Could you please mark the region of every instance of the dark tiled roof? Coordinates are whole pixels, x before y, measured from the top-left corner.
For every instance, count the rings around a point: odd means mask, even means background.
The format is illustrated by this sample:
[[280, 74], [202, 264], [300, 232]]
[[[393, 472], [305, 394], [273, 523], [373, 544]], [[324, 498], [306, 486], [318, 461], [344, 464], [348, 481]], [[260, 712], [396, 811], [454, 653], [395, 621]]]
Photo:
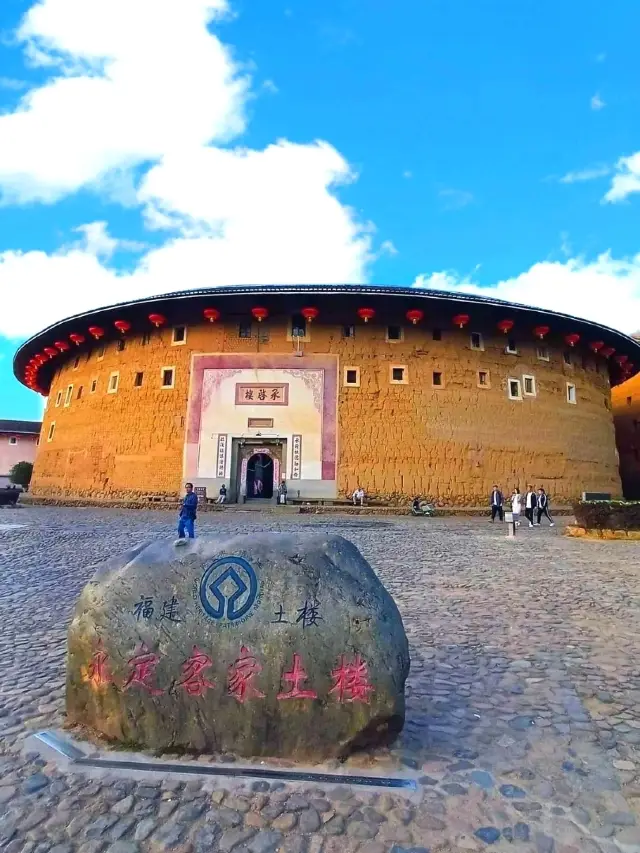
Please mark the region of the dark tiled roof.
[[22, 420], [0, 419], [0, 433], [27, 434], [39, 435], [42, 423], [41, 421], [28, 421]]

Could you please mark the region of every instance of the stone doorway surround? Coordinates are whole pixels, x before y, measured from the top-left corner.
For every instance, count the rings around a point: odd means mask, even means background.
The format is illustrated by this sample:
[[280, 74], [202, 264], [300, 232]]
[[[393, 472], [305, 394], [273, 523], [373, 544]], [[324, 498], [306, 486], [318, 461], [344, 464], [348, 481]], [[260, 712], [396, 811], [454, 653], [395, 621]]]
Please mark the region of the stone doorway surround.
[[269, 440], [265, 441], [261, 439], [233, 439], [238, 443], [237, 462], [236, 489], [235, 500], [240, 503], [244, 502], [244, 497], [251, 498], [247, 494], [247, 477], [248, 463], [252, 456], [260, 453], [270, 457], [273, 461], [273, 496], [270, 500], [275, 501], [278, 486], [281, 481], [281, 472], [284, 468], [286, 441], [282, 439]]

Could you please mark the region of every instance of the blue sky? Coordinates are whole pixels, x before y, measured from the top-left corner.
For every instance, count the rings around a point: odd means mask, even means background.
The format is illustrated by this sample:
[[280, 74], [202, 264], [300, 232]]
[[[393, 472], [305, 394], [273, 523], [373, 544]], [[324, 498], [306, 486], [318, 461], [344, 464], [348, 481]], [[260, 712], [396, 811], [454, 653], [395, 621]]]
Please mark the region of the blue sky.
[[11, 379], [10, 362], [18, 341], [67, 314], [127, 297], [208, 284], [283, 282], [380, 282], [494, 293], [504, 298], [580, 314], [632, 333], [640, 327], [640, 71], [636, 45], [640, 6], [621, 0], [613, 7], [593, 2], [537, 3], [383, 0], [226, 2], [222, 0], [50, 0], [4, 0], [0, 12], [4, 41], [0, 64], [0, 417], [39, 417], [42, 401]]

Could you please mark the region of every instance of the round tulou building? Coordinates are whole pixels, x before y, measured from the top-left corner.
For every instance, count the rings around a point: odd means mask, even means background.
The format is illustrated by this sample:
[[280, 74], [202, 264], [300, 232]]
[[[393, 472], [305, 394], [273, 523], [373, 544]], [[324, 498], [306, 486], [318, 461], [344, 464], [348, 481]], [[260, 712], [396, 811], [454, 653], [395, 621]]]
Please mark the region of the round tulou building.
[[116, 305], [74, 316], [44, 330], [21, 346], [14, 359], [14, 375], [29, 387], [48, 397], [32, 483], [32, 494], [43, 497], [128, 498], [175, 496], [189, 480], [215, 498], [224, 482], [230, 500], [272, 499], [279, 482], [286, 478], [290, 499], [339, 499], [361, 485], [372, 499], [402, 503], [419, 494], [445, 505], [484, 505], [494, 482], [508, 490], [543, 484], [557, 504], [589, 491], [621, 494], [611, 403], [611, 386], [633, 375], [640, 360], [640, 342], [596, 323], [493, 299], [412, 288], [310, 285], [306, 286], [224, 287], [174, 293]]

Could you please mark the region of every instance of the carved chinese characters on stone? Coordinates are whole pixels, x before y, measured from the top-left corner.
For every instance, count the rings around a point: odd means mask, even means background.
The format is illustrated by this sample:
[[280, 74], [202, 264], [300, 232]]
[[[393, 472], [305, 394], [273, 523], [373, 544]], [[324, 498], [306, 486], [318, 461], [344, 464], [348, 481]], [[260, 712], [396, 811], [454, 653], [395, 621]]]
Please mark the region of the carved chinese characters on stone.
[[177, 687], [184, 689], [189, 696], [203, 696], [206, 690], [214, 687], [214, 683], [208, 680], [204, 675], [204, 670], [208, 669], [212, 664], [211, 658], [203, 652], [196, 646], [194, 646], [191, 656], [185, 661], [182, 667], [183, 674], [181, 680], [177, 682]]
[[[369, 702], [374, 689], [369, 682], [367, 664], [357, 653], [352, 661], [342, 655], [331, 675], [335, 685], [327, 693], [341, 703]], [[263, 671], [263, 666], [252, 652], [243, 645], [237, 658], [228, 668], [227, 689], [228, 695], [243, 704], [247, 701], [267, 698], [266, 694], [260, 690], [255, 681]], [[215, 687], [215, 683], [207, 677], [206, 671], [213, 666], [212, 658], [204, 651], [194, 644], [191, 655], [182, 663], [180, 676], [175, 683], [175, 690], [181, 689], [190, 697], [203, 697], [206, 691]], [[129, 673], [121, 688], [123, 692], [137, 685], [155, 697], [166, 692], [155, 685], [155, 670], [161, 658], [142, 642], [128, 661]], [[281, 678], [286, 688], [277, 693], [277, 701], [301, 699], [306, 700], [318, 699], [318, 694], [309, 684], [310, 679], [300, 654], [294, 651], [290, 666], [283, 669]], [[113, 683], [107, 654], [100, 640], [87, 668], [86, 680], [96, 688]]]
[[129, 659], [128, 664], [131, 670], [127, 679], [123, 685], [122, 689], [126, 690], [136, 685], [140, 686], [146, 690], [152, 695], [159, 695], [164, 692], [160, 689], [156, 688], [152, 683], [155, 673], [156, 667], [160, 659], [159, 655], [150, 652], [145, 644], [141, 643], [133, 657]]
[[243, 646], [238, 659], [229, 667], [228, 686], [228, 692], [242, 704], [250, 698], [265, 698], [265, 694], [260, 691], [253, 683], [254, 678], [260, 674], [262, 667], [247, 648]]

